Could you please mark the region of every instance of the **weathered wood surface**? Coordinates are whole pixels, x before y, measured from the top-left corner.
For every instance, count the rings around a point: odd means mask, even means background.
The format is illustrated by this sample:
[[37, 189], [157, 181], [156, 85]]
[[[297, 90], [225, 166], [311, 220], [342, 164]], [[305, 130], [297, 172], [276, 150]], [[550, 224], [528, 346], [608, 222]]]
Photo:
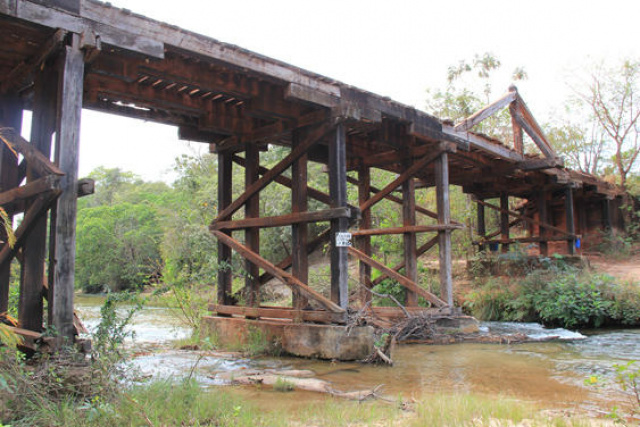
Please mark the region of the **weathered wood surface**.
[[0, 205], [9, 211], [13, 211], [12, 206], [13, 206], [22, 201], [27, 200], [43, 193], [59, 190], [60, 186], [60, 176], [49, 175], [35, 180], [22, 186], [0, 193]]
[[[451, 233], [451, 229], [445, 229], [438, 232], [439, 242], [439, 265], [440, 291], [441, 297], [449, 307], [453, 307], [452, 262]], [[438, 214], [438, 224], [448, 226], [451, 222], [450, 204], [449, 183], [449, 166], [448, 153], [444, 151], [436, 161], [435, 167], [436, 189], [436, 202]]]
[[279, 227], [302, 223], [327, 221], [338, 218], [345, 218], [347, 219], [351, 217], [351, 213], [350, 208], [342, 207], [315, 211], [300, 212], [278, 216], [268, 217], [262, 217], [248, 218], [230, 221], [222, 221], [213, 223], [210, 228], [213, 230], [228, 230], [243, 229], [255, 227], [265, 228], [272, 227]]
[[[292, 244], [291, 263], [293, 276], [303, 283], [309, 283], [308, 278], [309, 268], [307, 247], [308, 243], [308, 228], [307, 223], [303, 222], [292, 225]], [[308, 211], [308, 196], [309, 192], [308, 183], [308, 171], [307, 167], [308, 155], [304, 155], [292, 164], [291, 173], [292, 178], [291, 181], [291, 210], [294, 215]], [[308, 302], [299, 292], [293, 292], [292, 299], [292, 303], [293, 307], [299, 310], [305, 308]], [[303, 131], [297, 129], [292, 136], [292, 148], [299, 144]]]
[[338, 313], [320, 310], [307, 310], [285, 307], [270, 307], [266, 306], [254, 307], [228, 306], [210, 304], [209, 310], [218, 314], [227, 315], [235, 315], [253, 318], [284, 319], [290, 319], [300, 321], [326, 323], [326, 324], [335, 323], [345, 323], [346, 318], [344, 313]]
[[260, 191], [270, 183], [280, 174], [289, 167], [295, 161], [305, 154], [311, 147], [332, 131], [334, 127], [332, 124], [326, 123], [316, 127], [308, 133], [303, 141], [286, 156], [281, 161], [245, 190], [245, 192], [227, 206], [219, 213], [218, 218], [213, 222], [226, 220], [242, 206], [251, 197]]
[[[346, 310], [348, 306], [348, 272], [348, 247], [337, 247], [336, 242], [336, 237], [338, 233], [348, 232], [349, 222], [347, 217], [339, 217], [331, 220], [330, 229], [330, 246], [331, 300], [342, 308]], [[346, 208], [347, 204], [346, 159], [347, 154], [346, 147], [346, 128], [344, 123], [339, 123], [334, 129], [332, 139], [329, 143], [329, 188], [332, 202], [330, 206], [334, 208]]]
[[16, 133], [14, 129], [4, 127], [6, 128], [0, 128], [0, 140], [8, 147], [18, 153], [22, 154], [25, 158], [30, 166], [42, 176], [53, 175], [62, 176], [66, 174], [58, 167], [51, 163], [47, 157], [46, 157], [30, 143]]
[[516, 99], [517, 93], [513, 91], [509, 91], [496, 101], [481, 109], [467, 118], [455, 125], [454, 130], [457, 132], [462, 132], [467, 131], [487, 118], [488, 118], [495, 114], [507, 106]]
[[390, 227], [379, 229], [369, 229], [355, 230], [350, 233], [354, 236], [388, 235], [390, 235], [409, 233], [415, 233], [434, 232], [446, 230], [451, 230], [464, 229], [463, 225], [452, 224], [446, 225], [417, 225], [398, 227]]

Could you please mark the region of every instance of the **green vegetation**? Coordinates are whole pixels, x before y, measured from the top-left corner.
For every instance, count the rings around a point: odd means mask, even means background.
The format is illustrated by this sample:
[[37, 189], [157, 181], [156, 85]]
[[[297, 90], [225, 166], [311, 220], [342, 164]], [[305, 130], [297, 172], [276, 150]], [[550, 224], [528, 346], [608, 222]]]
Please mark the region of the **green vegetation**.
[[531, 321], [540, 322], [546, 325], [573, 329], [606, 326], [640, 326], [640, 292], [636, 285], [621, 282], [608, 275], [585, 271], [561, 263], [555, 268], [538, 268], [531, 271], [523, 277], [481, 277], [474, 290], [465, 296], [465, 308], [480, 319], [506, 321]]

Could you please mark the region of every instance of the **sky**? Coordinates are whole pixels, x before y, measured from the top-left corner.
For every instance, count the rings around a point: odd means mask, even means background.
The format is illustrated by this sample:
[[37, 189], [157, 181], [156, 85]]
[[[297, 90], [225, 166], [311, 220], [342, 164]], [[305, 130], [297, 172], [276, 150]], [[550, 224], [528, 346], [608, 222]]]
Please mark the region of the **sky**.
[[[445, 87], [447, 67], [488, 51], [501, 60], [505, 72], [493, 82], [496, 97], [506, 90], [511, 83], [509, 72], [518, 66], [525, 67], [529, 80], [518, 83], [519, 91], [540, 123], [562, 110], [562, 102], [570, 93], [566, 82], [590, 64], [601, 61], [612, 65], [621, 58], [640, 58], [640, 3], [635, 0], [582, 1], [564, 0], [540, 0], [533, 2], [492, 0], [478, 1], [434, 1], [325, 0], [321, 1], [257, 0], [246, 1], [184, 0], [177, 2], [150, 0], [110, 0], [113, 5], [266, 55], [424, 110], [427, 88]], [[172, 168], [176, 156], [206, 152], [207, 145], [178, 141], [176, 128], [108, 115], [85, 110], [81, 120], [80, 175], [85, 176], [97, 166], [116, 167], [133, 172], [148, 180], [163, 180], [170, 183], [175, 177]]]

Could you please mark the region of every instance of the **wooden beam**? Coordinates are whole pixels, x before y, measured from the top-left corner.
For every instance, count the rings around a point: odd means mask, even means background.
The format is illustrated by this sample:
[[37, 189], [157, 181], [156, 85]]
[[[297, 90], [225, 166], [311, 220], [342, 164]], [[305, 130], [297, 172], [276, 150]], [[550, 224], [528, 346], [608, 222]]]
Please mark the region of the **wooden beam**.
[[573, 189], [569, 185], [565, 189], [565, 211], [567, 234], [570, 236], [567, 240], [567, 251], [569, 255], [574, 255], [576, 248], [575, 226]]
[[476, 202], [497, 211], [501, 213], [505, 213], [515, 218], [538, 225], [541, 225], [545, 228], [549, 230], [555, 231], [564, 235], [568, 235], [566, 231], [554, 226], [542, 222], [529, 217], [524, 216], [514, 211], [501, 209], [500, 207], [494, 205], [481, 200], [476, 200]]
[[[331, 300], [345, 310], [348, 306], [348, 258], [347, 247], [338, 247], [336, 243], [338, 233], [347, 233], [349, 226], [348, 217], [339, 217], [331, 220], [330, 230], [331, 238], [330, 248], [331, 266]], [[346, 128], [344, 123], [339, 123], [335, 128], [329, 146], [329, 186], [332, 208], [346, 208], [347, 204], [346, 159], [347, 152], [346, 143]]]
[[[371, 177], [370, 168], [365, 166], [361, 166], [358, 171], [358, 179], [355, 180], [358, 186], [358, 204], [364, 203], [370, 197], [371, 191]], [[371, 266], [359, 260], [359, 282], [362, 287], [372, 287], [371, 282]], [[369, 257], [372, 255], [371, 236], [359, 236], [356, 240], [357, 245], [359, 250]], [[362, 216], [359, 225], [360, 230], [370, 229], [372, 224], [371, 210], [362, 211]], [[364, 289], [358, 288], [358, 301], [363, 305], [371, 300], [371, 293]], [[348, 175], [346, 181], [351, 182]]]
[[395, 179], [372, 197], [360, 205], [360, 209], [362, 212], [376, 204], [393, 191], [395, 190], [407, 180], [411, 178], [429, 164], [438, 158], [442, 152], [454, 152], [456, 147], [448, 143], [443, 143], [440, 147], [440, 149], [432, 153], [427, 155], [420, 160], [415, 162], [407, 169]]
[[504, 108], [516, 99], [517, 93], [514, 91], [509, 91], [499, 99], [479, 110], [459, 123], [455, 125], [454, 130], [457, 132], [462, 132], [467, 131], [487, 118], [492, 116]]
[[17, 203], [31, 198], [38, 195], [52, 191], [58, 190], [60, 187], [59, 183], [60, 181], [60, 176], [45, 176], [47, 177], [40, 178], [22, 186], [0, 193], [0, 205], [8, 211], [12, 211], [11, 206]]
[[513, 135], [513, 145], [516, 152], [521, 155], [524, 155], [524, 145], [523, 132], [522, 128], [518, 123], [515, 117], [517, 113], [517, 99], [509, 105], [509, 108], [511, 119]]
[[[307, 254], [310, 254], [320, 247], [324, 245], [329, 242], [330, 238], [330, 228], [327, 228], [307, 244], [306, 249]], [[283, 270], [285, 270], [292, 266], [293, 259], [292, 255], [290, 255], [281, 261], [275, 266]], [[272, 279], [274, 276], [267, 272], [264, 272], [260, 277], [260, 283], [263, 284]]]
[[11, 71], [7, 75], [0, 84], [0, 93], [6, 93], [14, 89], [18, 88], [24, 78], [35, 70], [49, 57], [57, 51], [62, 48], [62, 44], [66, 35], [66, 31], [58, 28], [49, 39], [47, 39], [35, 54], [21, 62]]
[[[416, 227], [416, 212], [415, 189], [415, 182], [412, 178], [402, 184], [403, 205], [402, 206], [403, 226], [406, 230], [403, 234], [404, 264], [405, 276], [416, 284], [418, 279], [418, 274], [416, 246], [417, 246], [416, 233], [407, 229]], [[407, 290], [406, 295], [405, 306], [414, 307], [418, 305], [418, 299], [416, 293]], [[410, 162], [405, 162], [404, 167], [410, 167]]]
[[75, 272], [75, 249], [77, 201], [78, 155], [79, 150], [80, 122], [82, 106], [84, 70], [84, 53], [79, 49], [79, 37], [75, 35], [72, 38], [72, 45], [65, 48], [61, 63], [58, 99], [58, 120], [56, 126], [56, 150], [60, 171], [65, 174], [61, 181], [62, 192], [57, 201], [55, 232], [54, 276], [53, 297], [49, 302], [53, 309], [53, 322], [58, 334], [59, 344], [72, 344], [75, 331], [73, 323]]
[[[293, 215], [300, 215], [308, 210], [308, 173], [307, 168], [308, 156], [306, 153], [293, 163], [291, 173], [292, 177], [291, 182], [291, 210]], [[306, 222], [292, 224], [292, 275], [303, 283], [308, 283], [308, 255], [307, 251], [308, 235], [308, 227]], [[292, 304], [294, 308], [301, 310], [307, 306], [308, 302], [299, 292], [294, 291], [292, 297]], [[292, 137], [292, 148], [295, 148], [303, 138], [302, 130], [294, 130]]]
[[230, 247], [245, 258], [250, 260], [291, 288], [295, 289], [303, 294], [308, 298], [315, 301], [331, 312], [343, 313], [345, 310], [322, 295], [313, 290], [307, 285], [301, 282], [290, 274], [274, 265], [270, 262], [259, 255], [253, 252], [236, 240], [218, 230], [213, 230], [212, 233], [217, 237], [219, 241]]
[[[0, 144], [0, 191], [8, 191], [18, 186], [20, 182], [18, 160], [11, 149], [4, 144]], [[22, 125], [23, 109], [23, 100], [15, 94], [0, 96], [0, 127], [7, 127], [17, 129], [21, 129]], [[0, 313], [7, 312], [9, 303], [9, 289], [11, 278], [11, 267], [10, 263], [0, 264]], [[0, 239], [5, 241], [7, 236], [2, 227], [0, 227]], [[9, 221], [13, 223], [13, 216], [8, 211]]]
[[[477, 233], [483, 240], [486, 236], [485, 207], [478, 203], [476, 203], [477, 223], [476, 225], [477, 229]], [[481, 244], [478, 249], [482, 252], [486, 249], [485, 245]]]
[[491, 154], [505, 161], [514, 162], [518, 162], [524, 160], [524, 157], [520, 154], [489, 139], [477, 134], [470, 132], [459, 132], [455, 131], [454, 127], [450, 125], [443, 125], [442, 132], [446, 135], [466, 141], [471, 147]]
[[286, 307], [269, 307], [265, 306], [255, 307], [230, 306], [211, 304], [208, 310], [224, 315], [232, 315], [243, 316], [251, 318], [290, 319], [296, 321], [313, 322], [329, 324], [333, 323], [340, 324], [346, 323], [346, 313], [342, 312], [335, 312], [319, 310], [308, 310], [294, 309]]
[[494, 244], [503, 244], [526, 243], [539, 243], [551, 241], [565, 241], [567, 240], [565, 236], [557, 236], [539, 237], [534, 236], [530, 237], [511, 237], [507, 239], [491, 239], [479, 241], [475, 241], [472, 243], [478, 245], [485, 244], [483, 245]]
[[[436, 161], [435, 168], [436, 190], [436, 197], [439, 225], [450, 226], [451, 221], [450, 206], [449, 183], [449, 169], [448, 154], [444, 151]], [[439, 242], [439, 275], [440, 281], [441, 297], [449, 307], [453, 307], [452, 263], [451, 244], [451, 231], [448, 229], [444, 229], [438, 232]]]
[[250, 218], [228, 221], [217, 222], [210, 226], [210, 230], [228, 230], [245, 229], [255, 227], [265, 228], [270, 227], [278, 227], [311, 222], [317, 222], [328, 221], [339, 218], [344, 218], [348, 219], [352, 216], [349, 208], [331, 208], [323, 210], [302, 212], [270, 217]]
[[[245, 278], [245, 286], [248, 291], [246, 298], [246, 305], [251, 306], [255, 306], [259, 305], [259, 266], [246, 259], [245, 268], [247, 274]], [[259, 151], [257, 146], [253, 144], [247, 144], [245, 154], [246, 159], [245, 174], [245, 188], [249, 188], [254, 183], [258, 180], [259, 176], [258, 170], [259, 166]], [[249, 249], [256, 253], [260, 253], [260, 229], [257, 227], [249, 227], [245, 229], [245, 243]], [[245, 220], [259, 219], [260, 213], [260, 206], [259, 193], [257, 193], [247, 200], [245, 207]]]
[[395, 280], [404, 287], [414, 292], [437, 307], [446, 307], [448, 304], [433, 294], [427, 291], [414, 282], [390, 268], [368, 256], [353, 247], [349, 247], [349, 253], [358, 259], [368, 264], [373, 268], [378, 270], [382, 273], [390, 278]]
[[354, 236], [389, 235], [411, 233], [437, 232], [447, 230], [455, 230], [464, 228], [464, 226], [452, 223], [447, 225], [418, 225], [398, 227], [392, 227], [377, 229], [369, 229], [357, 230], [350, 232]]
[[[439, 236], [435, 236], [417, 249], [416, 253], [418, 258], [432, 248], [437, 244], [439, 240]], [[380, 276], [371, 282], [371, 287], [374, 287], [382, 282], [387, 276]], [[404, 261], [403, 261], [397, 265], [392, 269], [397, 272], [398, 272], [404, 268]]]
[[[227, 305], [231, 304], [232, 280], [232, 273], [231, 269], [232, 259], [231, 248], [224, 244], [222, 240], [218, 239], [218, 249], [217, 298], [218, 304]], [[218, 155], [218, 212], [220, 212], [230, 205], [232, 196], [233, 186], [232, 182], [233, 178], [231, 153], [227, 152], [220, 152]], [[230, 237], [231, 231], [225, 231]]]
[[12, 248], [5, 244], [0, 251], [0, 265], [8, 265], [13, 257], [22, 246], [31, 226], [38, 218], [44, 214], [52, 202], [60, 193], [54, 193], [38, 196], [36, 199], [26, 212], [23, 219], [15, 232], [16, 242], [13, 248]]
[[555, 158], [556, 154], [547, 143], [543, 134], [539, 134], [537, 130], [533, 127], [516, 111], [515, 119], [516, 121], [528, 135], [529, 135], [536, 145], [547, 158]]
[[309, 148], [315, 144], [333, 130], [333, 125], [326, 123], [318, 126], [309, 132], [305, 139], [284, 158], [264, 175], [250, 186], [245, 192], [219, 213], [218, 217], [214, 222], [226, 220], [234, 213], [252, 196], [260, 191], [291, 165], [295, 161], [307, 152]]
[[0, 128], [0, 140], [8, 147], [15, 152], [22, 154], [26, 160], [27, 164], [42, 176], [51, 175], [57, 175], [62, 176], [66, 174], [58, 167], [51, 163], [49, 159], [44, 155], [30, 143], [23, 138], [12, 128]]
[[561, 158], [556, 157], [552, 158], [530, 159], [518, 163], [517, 168], [526, 171], [530, 171], [547, 169], [554, 168], [560, 168], [564, 167], [564, 162]]

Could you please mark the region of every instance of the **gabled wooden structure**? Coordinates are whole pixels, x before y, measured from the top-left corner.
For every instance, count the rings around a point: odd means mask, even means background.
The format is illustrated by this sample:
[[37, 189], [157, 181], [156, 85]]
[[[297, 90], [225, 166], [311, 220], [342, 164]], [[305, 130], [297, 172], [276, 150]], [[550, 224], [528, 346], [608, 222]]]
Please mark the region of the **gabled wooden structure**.
[[[255, 318], [284, 318], [302, 322], [346, 323], [349, 303], [349, 255], [360, 261], [357, 281], [367, 288], [375, 285], [370, 273], [373, 268], [407, 288], [407, 305], [414, 308], [422, 297], [437, 313], [450, 314], [453, 309], [451, 266], [451, 233], [463, 226], [452, 218], [449, 201], [449, 185], [459, 185], [477, 198], [480, 246], [498, 242], [505, 248], [517, 240], [509, 237], [509, 216], [538, 226], [538, 235], [527, 237], [540, 243], [542, 252], [547, 241], [559, 238], [572, 247], [577, 234], [571, 212], [577, 188], [591, 202], [617, 198], [619, 190], [599, 180], [565, 170], [515, 88], [493, 104], [455, 125], [391, 100], [282, 62], [92, 0], [0, 0], [0, 32], [4, 44], [0, 51], [0, 125], [19, 130], [22, 110], [29, 107], [34, 113], [31, 147], [51, 159], [52, 137], [55, 133], [55, 163], [61, 174], [55, 189], [60, 192], [50, 218], [50, 289], [53, 313], [50, 322], [63, 337], [73, 337], [73, 284], [78, 138], [82, 107], [177, 126], [180, 138], [209, 143], [218, 157], [218, 214], [209, 227], [218, 240], [219, 265], [228, 264], [233, 250], [246, 259], [246, 305], [238, 306], [233, 303], [231, 272], [221, 268], [217, 278], [217, 302], [211, 309], [219, 315]], [[260, 228], [292, 226], [292, 256], [271, 262], [260, 255]], [[326, 296], [308, 286], [308, 253], [328, 242], [331, 254], [331, 291]], [[508, 145], [472, 131], [475, 125], [503, 108], [509, 108], [513, 121], [513, 144]], [[274, 182], [291, 189], [291, 214], [260, 218], [260, 191]], [[404, 248], [403, 263], [389, 267], [376, 260], [372, 254], [371, 235], [403, 235]], [[439, 247], [440, 295], [418, 286], [417, 258], [435, 246]], [[261, 307], [259, 287], [273, 276], [293, 289], [292, 307]], [[382, 229], [373, 227], [371, 212], [383, 198], [402, 206], [402, 225]], [[13, 152], [3, 146], [0, 189], [5, 194], [20, 185], [24, 174]], [[23, 289], [40, 290], [44, 252], [25, 250]], [[326, 163], [330, 182], [328, 193], [308, 186], [307, 167], [309, 161]], [[549, 222], [547, 203], [560, 193], [567, 204], [567, 224], [559, 229]], [[277, 144], [291, 148], [288, 154], [270, 170], [259, 164], [259, 152]], [[415, 203], [416, 187], [436, 187], [438, 208], [434, 213]], [[484, 230], [484, 207], [498, 209], [502, 215], [499, 239]], [[244, 193], [232, 198], [232, 164], [245, 167]], [[534, 214], [511, 211], [507, 205], [511, 195], [539, 205]], [[397, 175], [381, 189], [371, 185], [371, 172], [374, 167]], [[525, 156], [523, 132], [529, 136], [543, 156]], [[308, 235], [309, 222], [328, 222], [327, 231], [317, 236]], [[7, 272], [0, 272], [0, 308], [6, 306]], [[40, 248], [46, 235], [46, 222], [29, 234]], [[347, 203], [347, 184], [358, 186], [358, 206]], [[319, 211], [308, 211], [309, 198], [327, 205]], [[433, 233], [431, 239], [418, 248], [417, 234]], [[435, 225], [420, 225], [417, 214], [435, 219]], [[27, 172], [27, 186], [43, 175]], [[30, 327], [36, 331], [43, 323], [35, 316]], [[24, 306], [25, 321], [37, 307]], [[365, 303], [371, 295], [362, 290], [359, 300]], [[348, 239], [350, 232], [354, 246], [336, 244]], [[485, 201], [498, 197], [500, 207]], [[291, 168], [291, 179], [282, 173]], [[357, 178], [346, 175], [355, 170]]]

